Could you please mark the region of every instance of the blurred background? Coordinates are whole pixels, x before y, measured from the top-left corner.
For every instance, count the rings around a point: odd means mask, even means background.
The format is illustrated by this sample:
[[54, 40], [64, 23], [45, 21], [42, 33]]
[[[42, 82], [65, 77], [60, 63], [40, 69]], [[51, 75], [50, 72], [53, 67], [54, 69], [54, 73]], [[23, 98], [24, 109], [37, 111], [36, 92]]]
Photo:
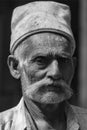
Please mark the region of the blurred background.
[[[70, 6], [72, 18], [71, 23], [72, 29], [75, 37], [76, 43], [76, 48], [74, 56], [77, 57], [77, 64], [74, 77], [71, 86], [74, 90], [74, 94], [73, 96], [70, 100], [69, 102], [72, 104], [86, 108], [87, 108], [87, 13], [86, 15], [87, 9], [87, 0], [56, 0], [59, 2], [67, 4]], [[7, 64], [7, 58], [9, 54], [9, 48], [11, 31], [10, 28], [12, 12], [14, 8], [20, 5], [22, 5], [35, 0], [0, 0], [0, 111], [3, 111], [12, 107], [16, 105], [19, 101], [22, 95], [21, 92], [21, 86], [20, 81], [13, 78], [10, 74]]]

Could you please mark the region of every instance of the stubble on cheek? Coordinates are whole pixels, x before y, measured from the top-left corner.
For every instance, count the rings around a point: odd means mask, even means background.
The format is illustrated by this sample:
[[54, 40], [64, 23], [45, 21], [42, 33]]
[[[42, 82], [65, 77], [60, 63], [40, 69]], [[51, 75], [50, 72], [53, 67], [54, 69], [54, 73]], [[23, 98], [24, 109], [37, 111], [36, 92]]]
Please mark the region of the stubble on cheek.
[[27, 66], [23, 65], [22, 69], [22, 73], [21, 76], [22, 74], [21, 78], [22, 90], [23, 88], [23, 93], [25, 93], [29, 92], [30, 89], [30, 92], [32, 88], [30, 87], [40, 79], [38, 78], [40, 77], [36, 76], [37, 69], [33, 69], [35, 68], [31, 65]]

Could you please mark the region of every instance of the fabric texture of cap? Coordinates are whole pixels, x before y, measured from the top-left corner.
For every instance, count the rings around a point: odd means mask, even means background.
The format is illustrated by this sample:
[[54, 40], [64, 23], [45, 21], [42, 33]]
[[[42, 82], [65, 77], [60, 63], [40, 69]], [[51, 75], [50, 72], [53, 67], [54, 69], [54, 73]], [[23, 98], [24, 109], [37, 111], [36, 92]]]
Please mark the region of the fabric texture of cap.
[[72, 32], [70, 23], [71, 19], [71, 16], [69, 6], [57, 2], [49, 1], [35, 1], [37, 2], [33, 2], [17, 7], [13, 12], [13, 14], [11, 24], [11, 39], [10, 48], [10, 52], [13, 53], [16, 48], [21, 42], [22, 41], [29, 36], [37, 33], [44, 32], [52, 32], [60, 34], [66, 37], [70, 40], [70, 42], [72, 49], [72, 54], [74, 53], [75, 47], [75, 42], [74, 37]]

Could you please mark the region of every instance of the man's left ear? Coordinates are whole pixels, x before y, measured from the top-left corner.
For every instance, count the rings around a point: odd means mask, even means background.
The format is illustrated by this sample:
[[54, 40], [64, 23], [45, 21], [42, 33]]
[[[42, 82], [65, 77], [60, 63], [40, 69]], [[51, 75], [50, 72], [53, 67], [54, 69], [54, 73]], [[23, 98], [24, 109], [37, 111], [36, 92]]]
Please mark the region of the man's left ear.
[[75, 70], [77, 63], [77, 58], [75, 57], [73, 57], [73, 64], [74, 70]]
[[18, 67], [19, 65], [19, 61], [13, 56], [15, 55], [9, 55], [8, 58], [7, 63], [11, 74], [14, 78], [19, 79], [20, 77], [20, 72]]

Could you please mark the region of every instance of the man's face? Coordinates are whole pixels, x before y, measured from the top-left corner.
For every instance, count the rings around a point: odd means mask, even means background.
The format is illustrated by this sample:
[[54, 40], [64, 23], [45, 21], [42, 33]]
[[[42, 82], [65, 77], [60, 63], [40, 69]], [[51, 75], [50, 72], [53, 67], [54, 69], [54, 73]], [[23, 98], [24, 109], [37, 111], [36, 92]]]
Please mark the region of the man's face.
[[72, 93], [71, 89], [70, 88], [70, 84], [72, 79], [73, 73], [73, 62], [71, 54], [71, 43], [65, 38], [64, 37], [57, 34], [51, 33], [39, 33], [35, 35], [33, 35], [24, 41], [23, 45], [19, 45], [21, 46], [15, 51], [18, 52], [21, 58], [20, 57], [19, 63], [21, 75], [21, 79], [23, 95], [29, 99], [33, 100], [37, 102], [44, 103], [48, 104], [59, 103], [71, 97]]

